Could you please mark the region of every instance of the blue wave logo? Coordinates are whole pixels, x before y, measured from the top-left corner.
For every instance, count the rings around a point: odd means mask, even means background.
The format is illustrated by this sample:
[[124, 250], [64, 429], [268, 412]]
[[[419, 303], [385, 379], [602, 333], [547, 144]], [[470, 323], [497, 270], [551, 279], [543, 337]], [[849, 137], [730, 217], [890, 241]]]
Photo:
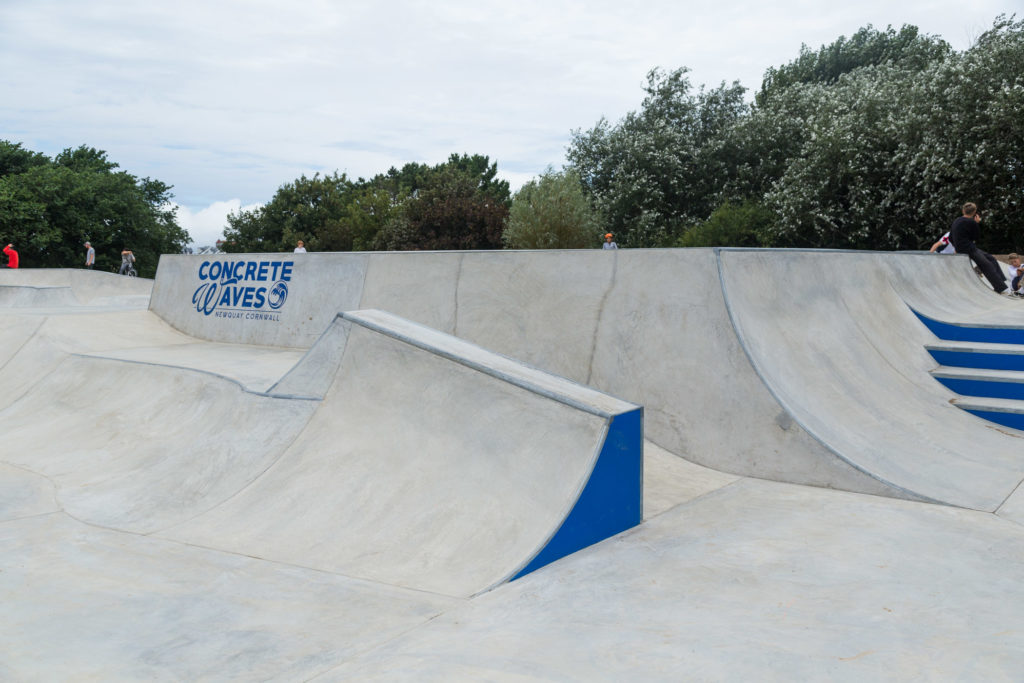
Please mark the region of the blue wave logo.
[[288, 296], [288, 288], [285, 282], [279, 281], [273, 285], [268, 294], [267, 301], [271, 309], [278, 310], [283, 306]]

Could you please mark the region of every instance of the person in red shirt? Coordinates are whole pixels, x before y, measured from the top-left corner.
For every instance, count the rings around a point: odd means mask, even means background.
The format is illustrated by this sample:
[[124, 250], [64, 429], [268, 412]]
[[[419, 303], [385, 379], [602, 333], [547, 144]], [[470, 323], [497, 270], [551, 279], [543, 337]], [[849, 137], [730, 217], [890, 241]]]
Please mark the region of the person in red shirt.
[[17, 269], [19, 266], [19, 259], [17, 251], [15, 251], [12, 244], [8, 244], [3, 250], [3, 252], [8, 258], [7, 268]]

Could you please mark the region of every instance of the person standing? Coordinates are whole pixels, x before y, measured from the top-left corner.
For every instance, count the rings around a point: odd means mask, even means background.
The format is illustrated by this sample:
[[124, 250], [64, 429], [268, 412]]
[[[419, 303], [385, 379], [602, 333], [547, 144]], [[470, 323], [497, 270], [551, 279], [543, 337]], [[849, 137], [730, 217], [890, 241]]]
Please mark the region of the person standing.
[[89, 241], [88, 241], [83, 244], [87, 249], [85, 265], [85, 268], [92, 269], [94, 265], [95, 259], [95, 250]]
[[19, 256], [17, 252], [13, 247], [13, 244], [10, 243], [4, 247], [3, 252], [7, 257], [8, 261], [6, 267], [13, 269], [19, 268]]
[[125, 248], [121, 251], [122, 263], [119, 270], [119, 275], [122, 275], [132, 267], [136, 260], [132, 251]]
[[962, 216], [954, 220], [950, 232], [950, 242], [958, 253], [966, 254], [978, 267], [997, 293], [1013, 296], [1008, 289], [1004, 273], [996, 259], [991, 255], [977, 247], [975, 241], [979, 238], [981, 217], [976, 204], [969, 202], [962, 206]]
[[607, 250], [610, 249], [618, 249], [618, 245], [613, 241], [613, 234], [608, 232], [605, 236], [605, 241], [603, 244], [603, 249]]
[[296, 246], [293, 251], [295, 253], [307, 253], [307, 250], [305, 249], [303, 240], [298, 240]]

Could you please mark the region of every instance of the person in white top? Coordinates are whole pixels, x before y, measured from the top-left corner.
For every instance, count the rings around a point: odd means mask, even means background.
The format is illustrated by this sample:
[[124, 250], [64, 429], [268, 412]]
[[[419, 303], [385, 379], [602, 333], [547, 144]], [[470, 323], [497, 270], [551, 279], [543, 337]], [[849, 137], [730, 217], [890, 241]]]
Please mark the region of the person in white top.
[[1015, 253], [1008, 254], [1009, 265], [1006, 265], [1007, 279], [1011, 284], [1011, 289], [1014, 293], [1018, 293], [1020, 286], [1024, 280], [1021, 276], [1024, 275], [1024, 268], [1021, 264], [1021, 257]]
[[607, 233], [605, 236], [605, 241], [603, 244], [603, 249], [618, 249], [617, 244], [613, 241], [613, 237], [612, 233]]
[[294, 249], [294, 253], [307, 253], [306, 249], [305, 249], [303, 240], [298, 240], [296, 248]]

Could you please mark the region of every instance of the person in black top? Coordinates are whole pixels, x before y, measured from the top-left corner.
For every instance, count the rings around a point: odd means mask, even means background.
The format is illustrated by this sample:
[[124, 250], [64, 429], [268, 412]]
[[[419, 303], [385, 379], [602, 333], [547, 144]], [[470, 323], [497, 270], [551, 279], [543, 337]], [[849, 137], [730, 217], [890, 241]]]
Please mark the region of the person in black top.
[[1003, 271], [994, 257], [978, 248], [974, 241], [979, 237], [981, 216], [975, 204], [968, 201], [962, 208], [962, 215], [953, 222], [949, 235], [949, 240], [958, 253], [967, 254], [978, 267], [997, 293], [1010, 295]]

